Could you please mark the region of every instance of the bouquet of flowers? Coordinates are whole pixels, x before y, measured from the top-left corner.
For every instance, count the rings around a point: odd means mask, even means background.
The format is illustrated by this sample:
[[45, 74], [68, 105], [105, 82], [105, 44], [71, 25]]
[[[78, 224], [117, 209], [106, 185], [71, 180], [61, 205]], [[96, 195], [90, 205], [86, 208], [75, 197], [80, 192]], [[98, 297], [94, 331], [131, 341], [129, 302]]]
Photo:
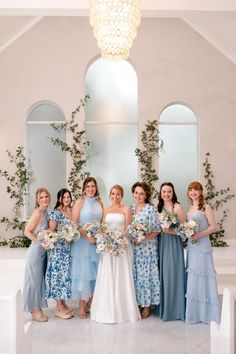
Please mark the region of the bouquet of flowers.
[[160, 225], [162, 229], [167, 228], [173, 227], [173, 228], [177, 226], [178, 223], [176, 214], [172, 212], [169, 212], [165, 210], [163, 210], [159, 215], [159, 216], [158, 220]]
[[104, 227], [103, 228], [98, 234], [96, 234], [97, 243], [97, 247], [96, 251], [104, 255], [105, 254], [110, 254], [114, 256], [120, 256], [124, 255], [125, 251], [128, 247], [129, 243], [126, 237], [123, 237], [122, 232], [116, 229], [111, 229]]
[[44, 248], [48, 251], [52, 250], [54, 246], [54, 243], [60, 240], [60, 236], [58, 233], [54, 232], [49, 229], [46, 229], [42, 230], [38, 233], [37, 238], [40, 242], [43, 248]]
[[128, 236], [129, 234], [131, 238], [138, 243], [141, 243], [142, 240], [146, 238], [144, 237], [150, 232], [150, 228], [148, 224], [144, 223], [137, 223], [136, 221], [132, 221], [132, 222], [128, 227]]
[[80, 236], [79, 230], [79, 226], [75, 223], [71, 221], [64, 223], [61, 224], [61, 238], [66, 240], [69, 244], [70, 243], [74, 240], [79, 238]]
[[104, 226], [104, 225], [99, 222], [100, 221], [96, 221], [92, 223], [86, 223], [81, 226], [82, 230], [86, 233], [89, 238], [93, 238], [96, 239], [96, 234], [98, 234]]
[[[191, 238], [198, 230], [199, 226], [199, 222], [193, 219], [191, 219], [188, 221], [180, 223], [180, 224], [178, 227], [177, 233], [178, 233], [184, 242], [187, 238]], [[192, 244], [193, 243], [197, 242], [195, 240], [191, 240]]]

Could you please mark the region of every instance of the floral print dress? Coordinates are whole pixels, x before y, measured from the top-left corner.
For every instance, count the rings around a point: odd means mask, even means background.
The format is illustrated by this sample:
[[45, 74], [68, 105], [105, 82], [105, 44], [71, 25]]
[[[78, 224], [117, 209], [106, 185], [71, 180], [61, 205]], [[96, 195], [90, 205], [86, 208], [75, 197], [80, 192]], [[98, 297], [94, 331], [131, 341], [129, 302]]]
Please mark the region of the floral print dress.
[[[148, 307], [151, 305], [158, 305], [160, 296], [160, 284], [159, 280], [158, 259], [157, 239], [156, 237], [137, 245], [132, 241], [134, 259], [133, 260], [133, 266], [134, 280], [136, 295], [137, 303], [142, 307]], [[140, 211], [139, 213], [135, 214], [135, 205], [131, 206], [132, 216], [133, 220], [137, 223], [143, 223], [148, 225], [151, 231], [156, 231], [158, 230], [156, 222], [156, 212], [155, 207], [147, 203]]]
[[[71, 298], [71, 282], [70, 275], [71, 259], [71, 255], [70, 244], [64, 240], [60, 240], [54, 244], [54, 248], [48, 252], [48, 262], [45, 280], [46, 284], [46, 298], [51, 298], [57, 300], [66, 300]], [[53, 209], [48, 215], [48, 221], [52, 220], [57, 222], [57, 231], [60, 235], [61, 229], [61, 225], [70, 222], [69, 218], [67, 217], [57, 209]]]

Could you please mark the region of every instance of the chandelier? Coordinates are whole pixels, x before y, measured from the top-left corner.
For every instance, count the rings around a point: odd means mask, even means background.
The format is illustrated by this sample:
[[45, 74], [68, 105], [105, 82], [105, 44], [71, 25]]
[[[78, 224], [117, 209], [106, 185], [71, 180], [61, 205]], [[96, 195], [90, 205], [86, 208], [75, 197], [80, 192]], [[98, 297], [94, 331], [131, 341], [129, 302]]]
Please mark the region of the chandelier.
[[97, 45], [101, 50], [101, 57], [108, 59], [127, 59], [128, 57], [130, 48], [132, 47], [133, 41], [136, 36], [136, 30], [140, 22], [140, 11], [139, 0], [90, 0], [89, 10], [90, 14], [90, 23], [94, 29], [94, 35], [97, 41]]

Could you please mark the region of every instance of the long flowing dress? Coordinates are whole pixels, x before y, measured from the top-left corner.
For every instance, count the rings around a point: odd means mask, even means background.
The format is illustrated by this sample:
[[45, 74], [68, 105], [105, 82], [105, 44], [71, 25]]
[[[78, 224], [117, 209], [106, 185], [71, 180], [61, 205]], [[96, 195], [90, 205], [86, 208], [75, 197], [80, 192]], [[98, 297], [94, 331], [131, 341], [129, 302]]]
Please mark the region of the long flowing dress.
[[183, 245], [181, 237], [175, 234], [168, 234], [160, 233], [158, 237], [159, 261], [160, 283], [160, 299], [159, 316], [163, 321], [184, 320], [185, 318], [185, 301], [186, 279]]
[[[41, 309], [47, 307], [47, 302], [45, 299], [45, 275], [47, 263], [47, 253], [45, 249], [39, 243], [32, 241], [30, 246], [27, 252], [25, 273], [23, 291], [23, 303], [24, 311], [29, 311]], [[36, 238], [40, 230], [47, 229], [48, 225], [47, 218], [47, 211], [43, 209], [40, 211], [44, 212], [44, 217], [43, 219], [35, 231]]]
[[[157, 239], [156, 237], [137, 245], [132, 241], [134, 259], [133, 257], [133, 264], [134, 280], [136, 297], [138, 305], [142, 307], [148, 307], [151, 305], [158, 305], [160, 301], [160, 286], [158, 264], [158, 260]], [[137, 223], [146, 224], [150, 227], [150, 231], [157, 231], [156, 216], [156, 212], [155, 207], [147, 203], [140, 211], [139, 213], [135, 214], [135, 207], [133, 204], [131, 208], [133, 220]]]
[[[90, 243], [81, 236], [79, 240], [73, 241], [71, 249], [72, 261], [71, 269], [72, 291], [72, 299], [88, 301], [93, 295], [97, 274], [98, 264], [100, 256], [96, 251], [96, 246]], [[81, 225], [87, 223], [92, 223], [96, 221], [101, 221], [102, 217], [102, 208], [96, 198], [90, 198], [84, 195], [84, 203], [80, 211], [80, 216], [77, 224]]]
[[[204, 323], [208, 323], [212, 321], [220, 322], [219, 299], [216, 280], [216, 274], [213, 260], [211, 243], [208, 235], [198, 239], [194, 244], [190, 239], [187, 248], [187, 281], [186, 304], [186, 323], [193, 324], [201, 322]], [[191, 215], [188, 215], [188, 219], [194, 219], [200, 223], [199, 230], [200, 232], [208, 227], [208, 222], [203, 212], [199, 210], [195, 213]]]
[[[136, 300], [133, 278], [132, 265], [132, 252], [131, 245], [124, 255], [118, 256], [114, 256], [109, 254], [101, 255], [99, 264], [97, 280], [92, 304], [91, 309], [91, 319], [97, 322], [104, 323], [121, 323], [127, 321], [136, 321], [140, 319], [140, 315]], [[125, 218], [124, 214], [118, 213], [107, 213], [105, 222], [112, 228], [119, 230], [123, 233], [125, 226]]]
[[[70, 245], [63, 239], [55, 242], [53, 249], [48, 252], [48, 262], [46, 274], [45, 278], [46, 288], [46, 298], [51, 298], [57, 300], [66, 300], [71, 298], [71, 281], [70, 276], [71, 256]], [[70, 222], [70, 219], [58, 210], [55, 209], [48, 213], [48, 221], [52, 220], [57, 222], [57, 233], [60, 234], [61, 232], [61, 225], [65, 224]]]

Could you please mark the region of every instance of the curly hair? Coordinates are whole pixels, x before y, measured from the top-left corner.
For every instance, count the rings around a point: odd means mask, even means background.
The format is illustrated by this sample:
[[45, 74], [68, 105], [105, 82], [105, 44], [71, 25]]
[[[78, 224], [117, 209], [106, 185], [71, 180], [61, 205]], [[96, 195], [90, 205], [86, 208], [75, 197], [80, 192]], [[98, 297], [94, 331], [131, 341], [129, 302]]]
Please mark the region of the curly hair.
[[138, 187], [142, 188], [146, 195], [145, 202], [145, 203], [149, 203], [150, 202], [151, 194], [152, 194], [150, 186], [145, 182], [137, 182], [132, 186], [131, 190], [133, 194], [136, 188], [137, 187]]

